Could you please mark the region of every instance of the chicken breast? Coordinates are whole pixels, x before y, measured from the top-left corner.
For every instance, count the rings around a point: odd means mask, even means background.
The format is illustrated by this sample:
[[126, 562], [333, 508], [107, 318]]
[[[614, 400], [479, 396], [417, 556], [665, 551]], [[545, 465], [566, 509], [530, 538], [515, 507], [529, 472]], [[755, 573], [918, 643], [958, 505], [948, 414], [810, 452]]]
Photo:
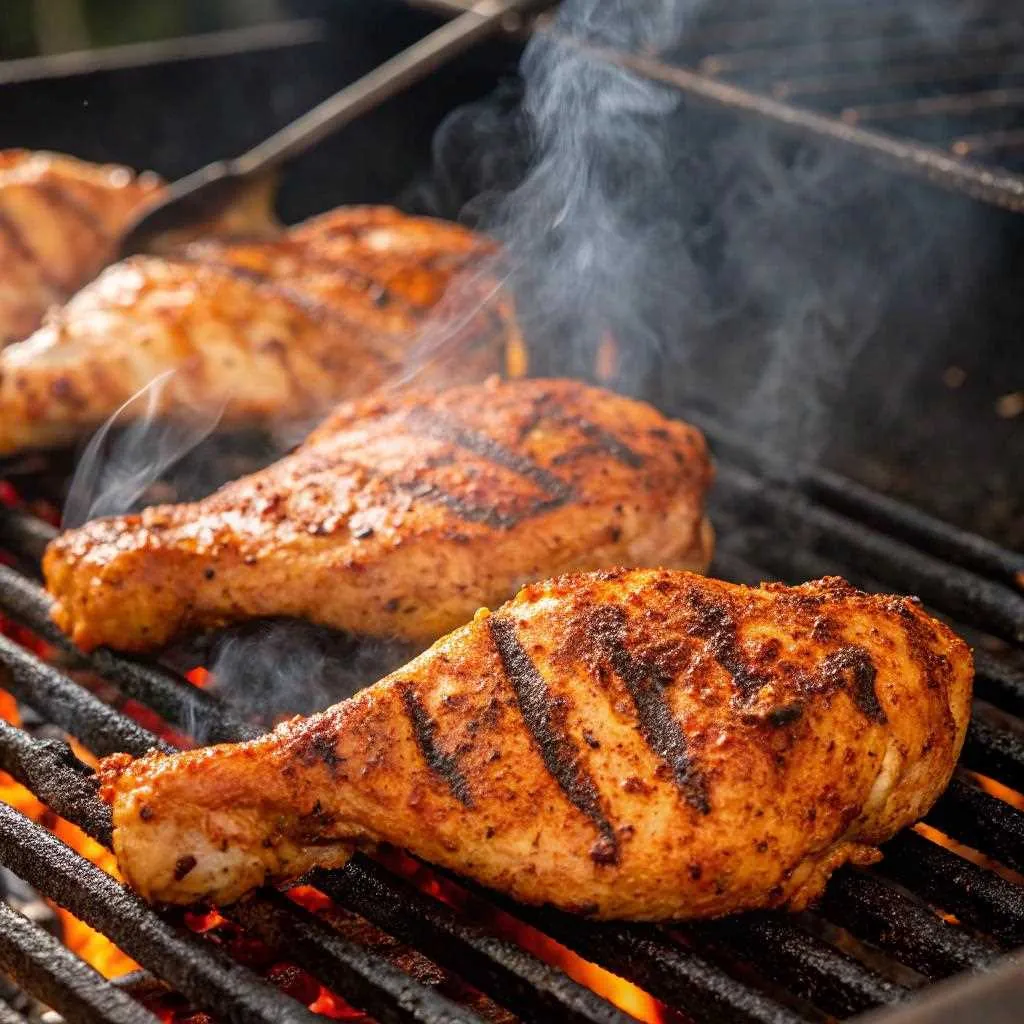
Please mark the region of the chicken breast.
[[194, 504], [150, 508], [141, 514], [97, 520], [56, 539], [43, 558], [47, 585], [56, 600], [54, 619], [85, 649], [103, 645], [137, 651], [158, 647], [184, 632], [258, 617], [292, 616], [359, 634], [427, 644], [466, 620], [482, 605], [493, 606], [510, 597], [524, 582], [568, 570], [664, 560], [670, 566], [705, 569], [711, 558], [711, 537], [702, 509], [712, 474], [703, 438], [693, 427], [667, 419], [649, 406], [572, 380], [493, 381], [442, 392], [400, 392], [343, 406], [291, 456]]
[[482, 613], [379, 684], [315, 717], [292, 720], [258, 741], [140, 759], [116, 756], [102, 765], [103, 793], [113, 806], [115, 851], [125, 878], [149, 900], [230, 902], [266, 880], [289, 879], [316, 865], [339, 866], [356, 846], [393, 843], [515, 898], [608, 918], [683, 919], [768, 907], [802, 908], [819, 896], [831, 872], [846, 862], [867, 865], [880, 857], [877, 845], [923, 814], [947, 785], [964, 738], [971, 700], [972, 664], [968, 647], [910, 598], [868, 596], [835, 577], [799, 586], [743, 587], [667, 570], [619, 570], [532, 584], [496, 613]]
[[143, 206], [157, 199], [163, 186], [157, 176], [149, 173], [138, 175], [122, 166], [90, 164], [65, 155], [19, 150], [0, 150], [0, 347], [26, 336], [38, 327], [45, 311], [53, 304], [61, 302], [98, 273], [115, 254], [120, 235]]
[[[510, 304], [486, 272], [472, 273], [495, 253], [492, 243], [456, 225], [406, 216], [388, 208], [340, 208], [290, 231], [280, 239], [247, 243], [210, 240], [191, 244], [172, 256], [137, 256], [110, 267], [27, 339], [0, 352], [0, 453], [66, 444], [104, 423], [146, 385], [168, 374], [155, 402], [137, 402], [120, 412], [120, 422], [152, 412], [170, 417], [217, 416], [225, 426], [295, 421], [313, 422], [339, 400], [361, 394], [409, 369], [412, 342], [429, 349], [428, 323], [444, 329], [445, 352], [456, 366], [455, 379], [478, 380], [502, 366], [503, 351], [516, 335]], [[416, 356], [414, 369], [433, 355], [426, 350]]]

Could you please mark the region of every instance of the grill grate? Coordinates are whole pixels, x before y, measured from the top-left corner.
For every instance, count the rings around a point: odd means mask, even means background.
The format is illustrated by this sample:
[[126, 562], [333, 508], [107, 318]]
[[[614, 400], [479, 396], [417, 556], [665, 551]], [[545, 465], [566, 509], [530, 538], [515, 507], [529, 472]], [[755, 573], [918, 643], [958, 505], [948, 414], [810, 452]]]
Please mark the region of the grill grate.
[[[990, 653], [980, 658], [979, 701], [958, 775], [925, 823], [1000, 863], [997, 870], [978, 865], [910, 830], [888, 843], [885, 861], [870, 871], [846, 869], [837, 873], [819, 909], [806, 915], [753, 914], [713, 923], [667, 928], [589, 922], [547, 909], [526, 908], [435, 871], [434, 875], [633, 983], [666, 1005], [702, 1022], [794, 1022], [826, 1015], [843, 1018], [899, 1002], [922, 983], [992, 966], [1003, 953], [1024, 944], [1024, 890], [1008, 872], [1024, 870], [1024, 813], [983, 789], [971, 771], [1024, 790], [1024, 735], [1010, 716], [1022, 707], [1021, 671], [1010, 659]], [[860, 584], [885, 583], [923, 594], [935, 608], [1013, 647], [1024, 631], [1024, 600], [1014, 587], [1024, 560], [828, 474], [816, 472], [788, 480], [755, 450], [698, 416], [721, 460], [714, 514], [720, 524], [719, 574], [740, 579], [797, 577], [840, 571]], [[169, 916], [160, 916], [38, 825], [11, 809], [0, 807], [0, 863], [117, 942], [124, 951], [198, 1007], [230, 1021], [310, 1020], [313, 1014]], [[318, 872], [311, 882], [338, 904], [443, 965], [525, 1021], [626, 1022], [630, 1017], [559, 970], [361, 854], [340, 872]], [[247, 933], [280, 950], [379, 1022], [477, 1021], [480, 1017], [335, 932], [322, 920], [275, 893], [263, 893], [229, 913]], [[165, 666], [101, 650], [85, 657], [47, 619], [51, 600], [33, 579], [11, 567], [0, 567], [0, 611], [54, 647], [63, 664], [99, 673], [123, 697], [144, 703], [185, 736], [201, 725], [203, 742], [248, 738], [260, 732], [205, 690], [197, 689]], [[43, 718], [69, 732], [94, 754], [170, 747], [57, 668], [7, 637], [0, 637], [0, 664], [7, 672], [6, 688]], [[0, 724], [0, 766], [60, 815], [109, 846], [110, 814], [97, 798], [91, 773], [64, 744]], [[19, 918], [0, 943], [0, 965], [31, 993], [76, 1020], [120, 1020], [125, 1005], [140, 1013], [130, 996], [78, 963], [77, 972], [42, 968], [40, 929]], [[34, 565], [53, 528], [11, 509], [0, 516], [0, 543], [26, 566]], [[75, 957], [59, 947], [57, 966]], [[933, 911], [956, 915], [957, 926]]]

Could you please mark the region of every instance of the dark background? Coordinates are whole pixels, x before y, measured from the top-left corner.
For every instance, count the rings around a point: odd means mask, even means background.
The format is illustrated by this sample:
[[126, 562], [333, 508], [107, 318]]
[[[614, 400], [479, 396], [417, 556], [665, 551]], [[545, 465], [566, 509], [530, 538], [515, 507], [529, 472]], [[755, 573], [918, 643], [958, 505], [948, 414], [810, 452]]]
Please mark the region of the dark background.
[[[813, 399], [825, 413], [801, 418], [801, 383], [779, 393], [777, 418], [750, 418], [743, 404], [766, 359], [766, 341], [757, 309], [743, 308], [698, 330], [690, 323], [636, 388], [681, 415], [694, 399], [770, 446], [784, 459], [812, 458], [1015, 548], [1024, 545], [1024, 499], [1020, 469], [1024, 455], [1024, 422], [1013, 396], [1024, 388], [1022, 219], [953, 196], [934, 201], [930, 188], [865, 168], [857, 170], [859, 186], [847, 195], [833, 195], [832, 245], [856, 237], [912, 245], [915, 225], [905, 212], [926, 202], [940, 223], [934, 256], [895, 290], [848, 372]], [[55, 149], [93, 160], [122, 162], [175, 178], [213, 159], [240, 152], [438, 24], [438, 18], [394, 0], [258, 0], [124, 3], [113, 0], [5, 0], [0, 9], [0, 56], [19, 61], [0, 66], [0, 146]], [[505, 40], [481, 47], [329, 140], [291, 167], [280, 197], [280, 214], [290, 222], [340, 203], [396, 201], [407, 208], [454, 216], [479, 184], [480, 166], [469, 167], [462, 182], [431, 188], [435, 132], [449, 110], [487, 96], [501, 83], [513, 90], [518, 48]], [[151, 52], [110, 67], [73, 67], [38, 59], [49, 54], [242, 28], [242, 35], [220, 37], [214, 57]], [[743, 133], [717, 114], [682, 111], [692, 120], [691, 174], [725, 135]], [[488, 178], [515, 183], [524, 153], [512, 138], [508, 148], [486, 153]], [[717, 162], [707, 185], [699, 218], [709, 260], [714, 260], [714, 219], [721, 172]], [[782, 219], [759, 228], [799, 251], [805, 240]], [[745, 174], [742, 145], [729, 173]], [[558, 352], [548, 351], [547, 368], [558, 371]], [[743, 288], [743, 282], [725, 280], [722, 288]]]

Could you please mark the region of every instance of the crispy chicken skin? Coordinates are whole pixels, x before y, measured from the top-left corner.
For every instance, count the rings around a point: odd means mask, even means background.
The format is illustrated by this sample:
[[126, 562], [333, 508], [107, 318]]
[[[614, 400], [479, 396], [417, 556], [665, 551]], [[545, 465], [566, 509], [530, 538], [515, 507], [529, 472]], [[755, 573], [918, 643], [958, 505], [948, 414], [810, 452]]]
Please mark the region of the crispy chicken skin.
[[546, 903], [606, 918], [659, 919], [703, 917], [768, 906], [800, 909], [819, 896], [831, 872], [844, 863], [874, 863], [879, 844], [923, 815], [948, 783], [965, 735], [971, 697], [972, 663], [968, 647], [913, 599], [863, 594], [836, 577], [789, 587], [743, 587], [670, 570], [616, 570], [532, 584], [495, 613], [485, 612], [367, 691], [312, 718], [291, 720], [261, 740], [133, 761], [121, 754], [103, 762], [103, 795], [113, 806], [115, 849], [125, 878], [147, 898], [166, 902], [232, 901], [266, 879], [290, 879], [315, 865], [340, 866], [353, 847], [387, 841], [528, 903]]
[[712, 473], [702, 436], [692, 427], [667, 419], [646, 404], [566, 379], [485, 382], [440, 392], [398, 392], [342, 406], [296, 452], [264, 471], [237, 481], [195, 504], [151, 508], [140, 514], [96, 520], [53, 541], [43, 561], [48, 588], [56, 599], [54, 618], [83, 649], [104, 645], [136, 651], [159, 647], [183, 632], [256, 617], [293, 616], [360, 634], [427, 644], [466, 620], [482, 605], [494, 607], [525, 582], [569, 570], [660, 561], [675, 567], [706, 569], [713, 542], [701, 508]]
[[[500, 366], [501, 349], [516, 334], [510, 306], [487, 273], [469, 274], [494, 253], [494, 244], [454, 224], [406, 216], [388, 208], [341, 208], [292, 229], [278, 239], [248, 242], [208, 240], [190, 244], [171, 256], [137, 256], [111, 266], [55, 313], [30, 337], [0, 353], [0, 453], [66, 444], [102, 424], [137, 392], [162, 374], [174, 373], [160, 392], [158, 412], [165, 415], [215, 414], [226, 425], [315, 419], [339, 400], [367, 392], [398, 374], [413, 338], [419, 339], [428, 322], [446, 322], [446, 305], [456, 302], [448, 291], [457, 277], [461, 283], [458, 297], [473, 314], [458, 320], [448, 344], [458, 353], [464, 379], [480, 379]], [[122, 412], [122, 420], [147, 413], [148, 402], [138, 402]]]
[[120, 234], [144, 205], [156, 199], [162, 188], [159, 178], [149, 173], [138, 175], [123, 166], [90, 164], [68, 156], [20, 150], [0, 150], [0, 347], [24, 337], [37, 328], [45, 311], [53, 304], [61, 302], [98, 273], [114, 255]]

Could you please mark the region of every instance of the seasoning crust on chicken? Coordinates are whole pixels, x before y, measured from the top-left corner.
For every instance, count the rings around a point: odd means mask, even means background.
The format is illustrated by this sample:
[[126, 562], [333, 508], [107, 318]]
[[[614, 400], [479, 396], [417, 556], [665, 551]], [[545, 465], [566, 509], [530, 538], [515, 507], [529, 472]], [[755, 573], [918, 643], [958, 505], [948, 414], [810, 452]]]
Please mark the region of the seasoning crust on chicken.
[[399, 392], [342, 406], [293, 455], [194, 504], [150, 508], [140, 514], [96, 520], [55, 540], [43, 560], [48, 588], [56, 599], [54, 618], [82, 649], [103, 645], [138, 651], [159, 647], [184, 632], [260, 617], [292, 616], [359, 634], [427, 644], [466, 620], [481, 606], [494, 606], [512, 595], [523, 582], [575, 569], [662, 561], [669, 566], [705, 569], [711, 557], [712, 535], [703, 515], [703, 499], [712, 475], [703, 437], [689, 425], [667, 419], [647, 404], [568, 380], [491, 381], [441, 392]]
[[403, 215], [389, 208], [353, 207], [330, 212], [271, 240], [243, 242], [210, 239], [190, 244], [168, 256], [139, 255], [111, 266], [30, 337], [0, 353], [0, 453], [65, 444], [99, 426], [155, 378], [171, 373], [152, 404], [138, 401], [120, 412], [119, 422], [154, 412], [164, 416], [215, 415], [224, 426], [315, 420], [339, 400], [364, 393], [398, 375], [411, 344], [433, 322], [445, 323], [455, 299], [475, 313], [459, 318], [446, 346], [458, 355], [464, 379], [481, 379], [501, 366], [502, 352], [517, 336], [510, 304], [484, 269], [470, 274], [496, 253], [493, 243], [456, 225]]
[[178, 903], [231, 901], [268, 879], [289, 879], [316, 865], [340, 866], [355, 847], [389, 842], [519, 899], [608, 918], [683, 919], [768, 907], [802, 908], [819, 896], [830, 874], [843, 863], [868, 864], [879, 859], [878, 845], [923, 815], [948, 783], [966, 732], [973, 667], [968, 647], [911, 599], [863, 594], [836, 577], [789, 588], [778, 584], [749, 588], [666, 570], [616, 570], [532, 584], [496, 613], [482, 613], [398, 671], [354, 698], [310, 719], [294, 719], [258, 741], [140, 759], [117, 755], [102, 765], [103, 793], [113, 806], [115, 849], [125, 878], [148, 899]]
[[158, 177], [150, 172], [138, 175], [124, 166], [91, 164], [65, 155], [19, 150], [0, 150], [0, 347], [27, 336], [38, 327], [47, 308], [62, 301], [97, 274], [116, 252], [119, 236], [143, 207], [157, 199], [163, 187]]

